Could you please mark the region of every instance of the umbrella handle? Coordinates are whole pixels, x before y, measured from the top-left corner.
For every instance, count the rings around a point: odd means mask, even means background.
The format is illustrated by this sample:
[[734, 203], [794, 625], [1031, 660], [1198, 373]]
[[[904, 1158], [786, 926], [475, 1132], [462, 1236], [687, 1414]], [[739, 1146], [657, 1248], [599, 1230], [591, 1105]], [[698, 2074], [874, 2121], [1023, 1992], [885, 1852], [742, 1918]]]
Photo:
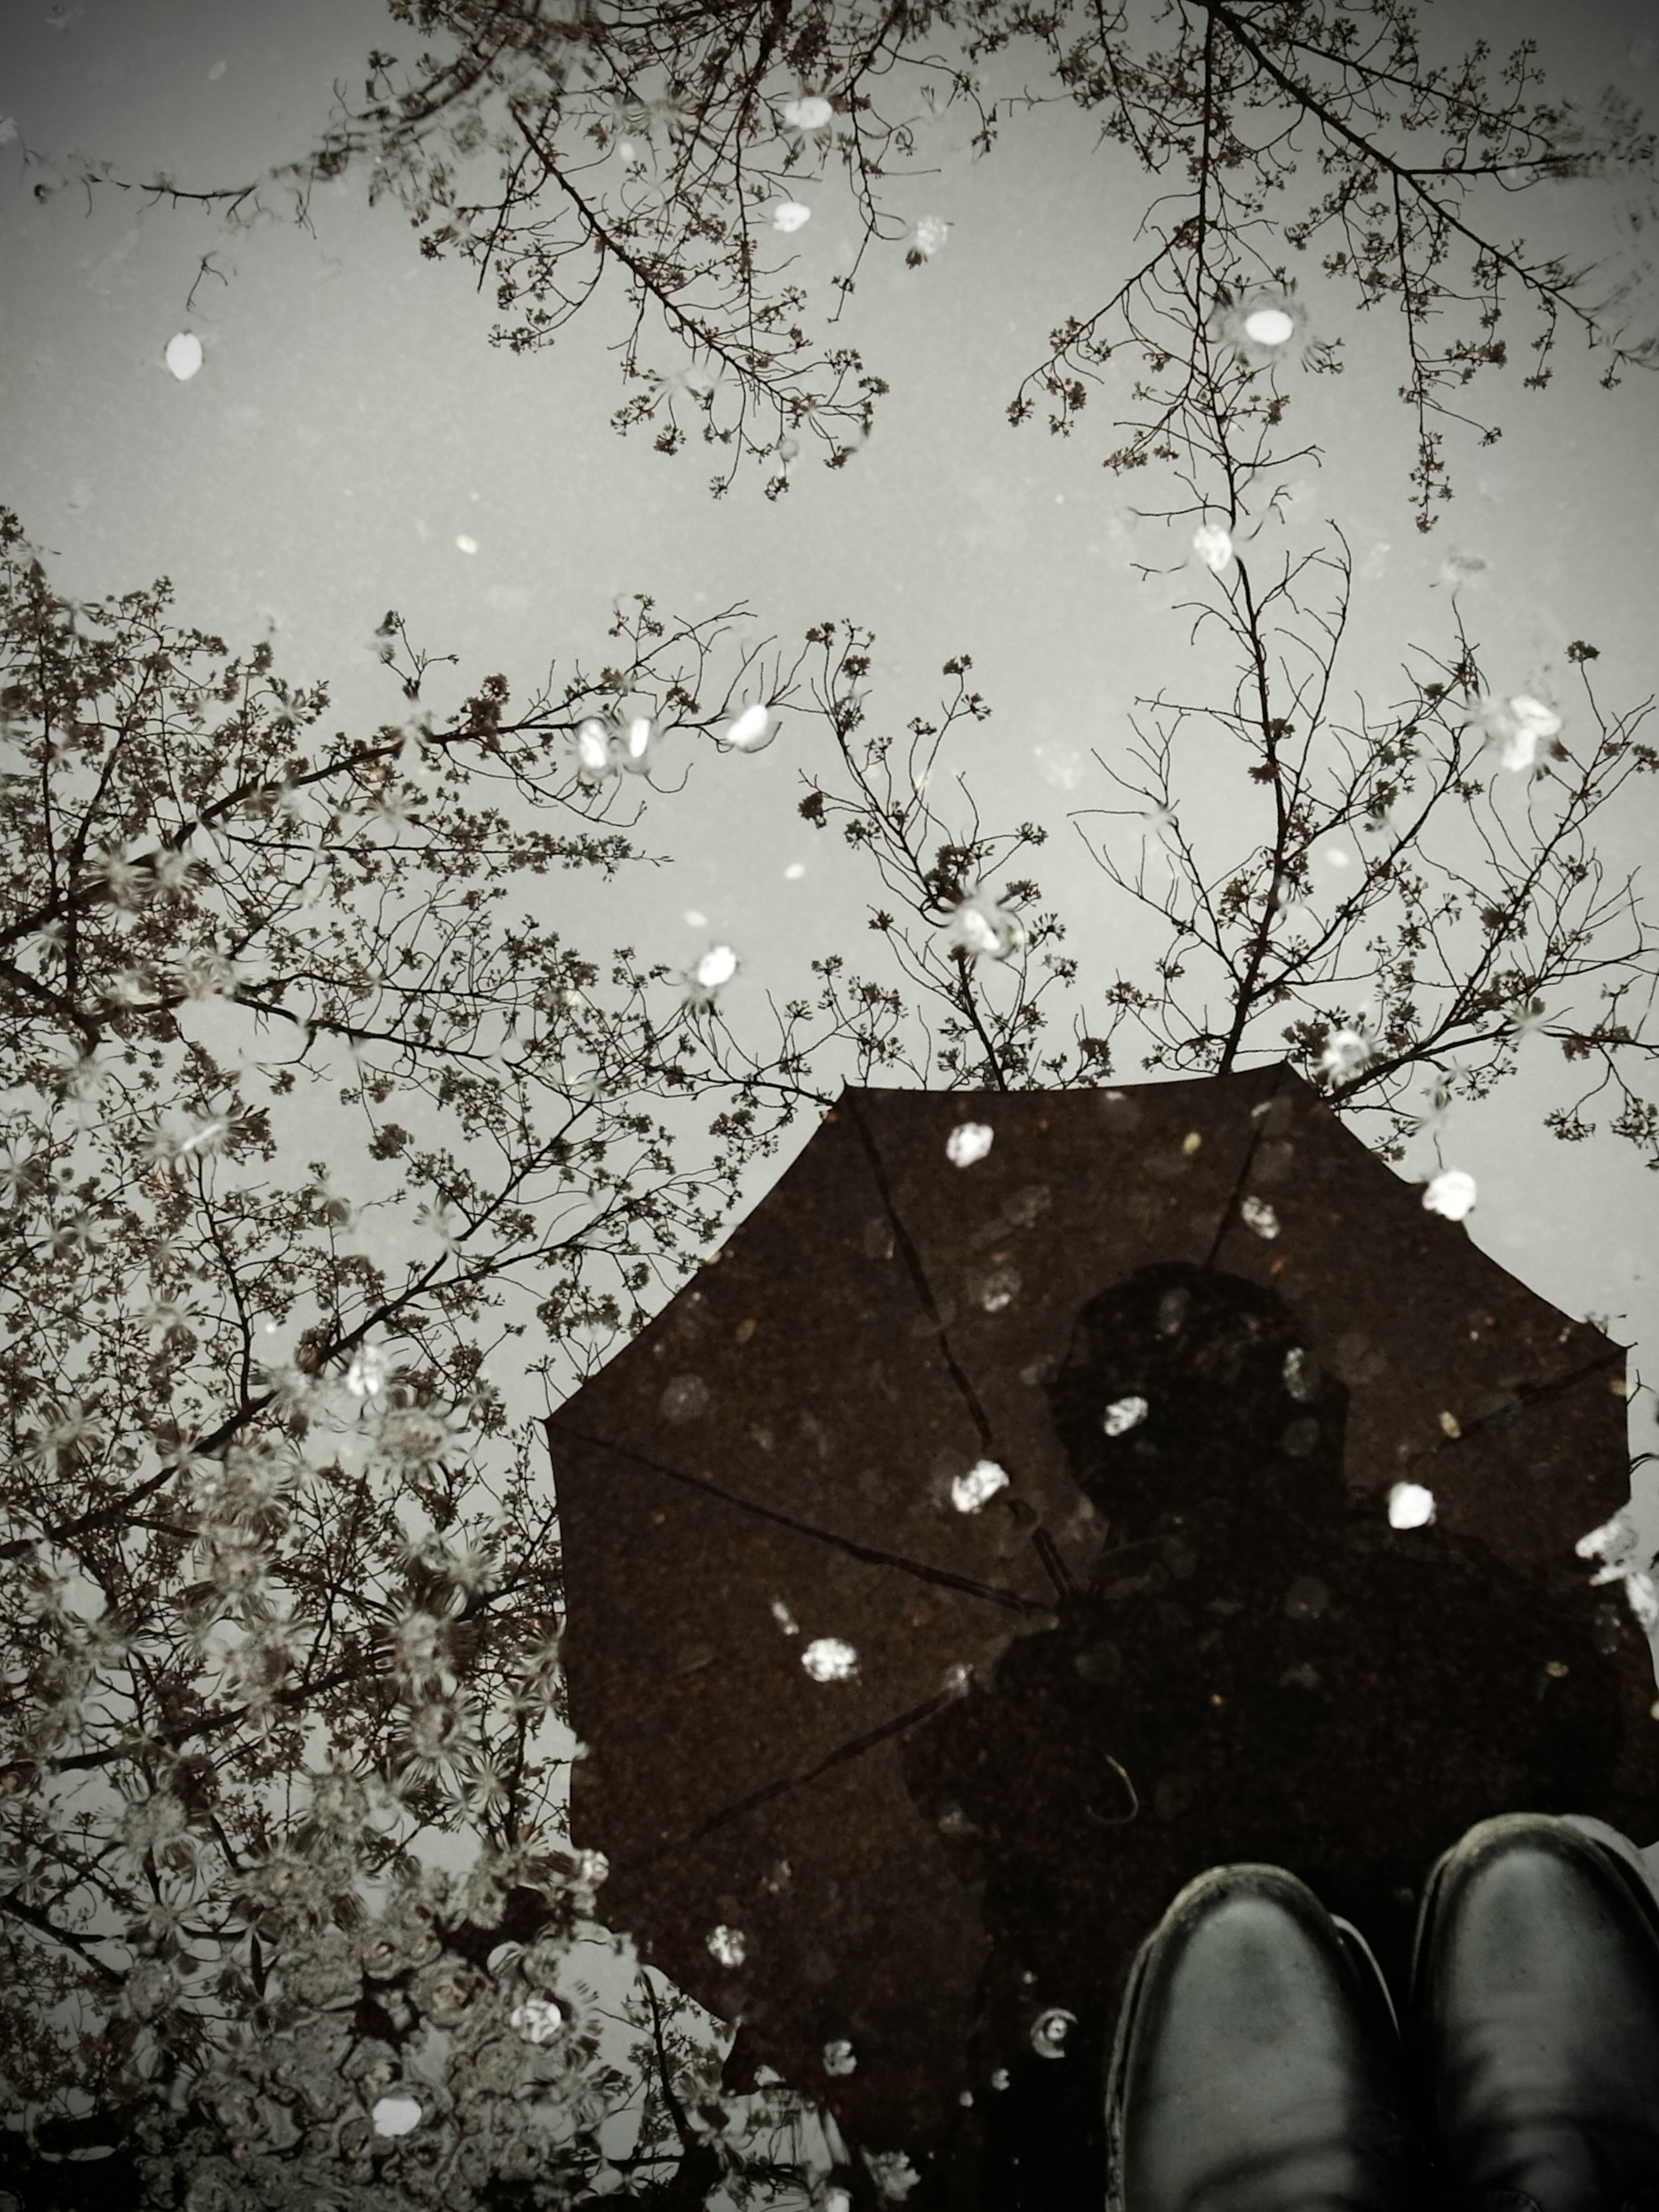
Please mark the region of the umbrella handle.
[[1085, 1804], [1083, 1808], [1085, 1817], [1098, 1827], [1109, 1828], [1128, 1824], [1137, 1818], [1140, 1809], [1140, 1801], [1132, 1778], [1118, 1760], [1110, 1754], [1106, 1754], [1108, 1762], [1122, 1782], [1130, 1797], [1130, 1809], [1126, 1813], [1108, 1818], [1098, 1814], [1091, 1805]]

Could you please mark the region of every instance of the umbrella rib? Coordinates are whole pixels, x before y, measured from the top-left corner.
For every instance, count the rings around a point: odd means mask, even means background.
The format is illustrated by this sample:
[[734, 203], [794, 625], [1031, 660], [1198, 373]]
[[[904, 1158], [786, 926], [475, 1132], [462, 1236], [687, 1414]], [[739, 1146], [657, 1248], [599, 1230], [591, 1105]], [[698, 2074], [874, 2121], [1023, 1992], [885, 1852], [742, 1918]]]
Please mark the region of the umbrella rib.
[[1267, 1099], [1252, 1110], [1252, 1126], [1249, 1143], [1231, 1194], [1220, 1212], [1216, 1231], [1205, 1265], [1207, 1270], [1214, 1270], [1224, 1242], [1240, 1207], [1245, 1186], [1249, 1177], [1256, 1152], [1263, 1139], [1269, 1109], [1279, 1096], [1290, 1063], [1287, 1059], [1275, 1065], [1275, 1083]]
[[919, 1253], [898, 1212], [877, 1145], [857, 1105], [849, 1095], [846, 1101], [865, 1149], [878, 1191], [917, 1297], [934, 1329], [946, 1365], [977, 1429], [982, 1449], [988, 1454], [994, 1443], [994, 1431], [985, 1408], [969, 1379], [953, 1352]]
[[809, 1771], [773, 1780], [719, 1811], [684, 1835], [637, 1859], [624, 1862], [625, 1870], [630, 1872], [699, 1841], [718, 1829], [790, 1791], [808, 1785], [832, 1769], [924, 1723], [945, 1706], [957, 1701], [960, 1692], [949, 1689], [837, 1747]]
[[1401, 1455], [1401, 1466], [1413, 1465], [1456, 1450], [1462, 1442], [1498, 1421], [1508, 1412], [1519, 1414], [1566, 1393], [1608, 1369], [1625, 1364], [1629, 1347], [1611, 1344], [1608, 1352], [1589, 1358], [1569, 1371], [1536, 1385], [1518, 1384], [1513, 1393], [1513, 1404], [1485, 1414], [1473, 1416], [1462, 1424], [1462, 1435], [1455, 1438], [1443, 1435], [1433, 1437], [1425, 1446]]
[[[892, 1568], [927, 1582], [950, 1588], [1014, 1611], [1036, 1616], [1052, 1616], [1052, 1607], [1010, 1589], [872, 1547], [726, 1490], [716, 1483], [672, 1467], [615, 1442], [580, 1431], [561, 1419], [558, 1429], [575, 1440], [682, 1485], [702, 1492], [735, 1507], [820, 1542], [835, 1547], [867, 1564]], [[550, 1451], [555, 1441], [554, 1416], [545, 1423]]]
[[[994, 1449], [994, 1432], [990, 1419], [968, 1375], [956, 1358], [918, 1250], [897, 1210], [878, 1147], [854, 1099], [848, 1094], [845, 1100], [866, 1152], [871, 1170], [897, 1247], [902, 1252], [915, 1291], [930, 1322], [950, 1374], [976, 1427], [982, 1449], [988, 1456]], [[1065, 1600], [1076, 1595], [1077, 1585], [1048, 1529], [1038, 1527], [1032, 1532], [1032, 1546], [1058, 1596]]]

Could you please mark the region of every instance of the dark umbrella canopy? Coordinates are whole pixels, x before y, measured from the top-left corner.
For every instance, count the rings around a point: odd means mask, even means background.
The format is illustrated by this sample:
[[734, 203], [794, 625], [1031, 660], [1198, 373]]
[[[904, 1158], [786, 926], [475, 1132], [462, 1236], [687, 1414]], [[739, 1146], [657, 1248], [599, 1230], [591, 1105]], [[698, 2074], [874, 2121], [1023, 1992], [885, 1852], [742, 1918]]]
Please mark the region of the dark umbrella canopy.
[[[550, 1421], [570, 1613], [563, 1648], [573, 1723], [589, 1747], [573, 1776], [573, 1837], [612, 1862], [601, 1909], [688, 1992], [742, 2027], [739, 2053], [824, 2098], [865, 2145], [1003, 2174], [1016, 2193], [1088, 2194], [1098, 2050], [1133, 1945], [1188, 1875], [1228, 1857], [1289, 1863], [1396, 1954], [1414, 1881], [1468, 1820], [1523, 1803], [1592, 1813], [1647, 1836], [1655, 1814], [1648, 1648], [1572, 1551], [1628, 1495], [1622, 1350], [1520, 1285], [1370, 1153], [1289, 1068], [1113, 1091], [1003, 1094], [849, 1091], [709, 1268]], [[1385, 1499], [1402, 1479], [1434, 1492], [1432, 1526], [1391, 1530]], [[990, 1130], [989, 1152], [961, 1166], [949, 1141], [963, 1123]], [[973, 1471], [989, 1461], [1009, 1480], [975, 1510]], [[1033, 2137], [1071, 2145], [1069, 2166], [1033, 2163]]]

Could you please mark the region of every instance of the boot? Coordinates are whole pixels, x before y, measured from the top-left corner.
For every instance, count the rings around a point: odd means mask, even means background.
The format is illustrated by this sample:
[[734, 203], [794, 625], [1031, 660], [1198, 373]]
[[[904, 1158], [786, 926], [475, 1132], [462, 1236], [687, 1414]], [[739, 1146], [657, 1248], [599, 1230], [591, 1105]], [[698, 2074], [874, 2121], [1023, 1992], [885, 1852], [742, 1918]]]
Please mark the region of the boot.
[[1610, 1829], [1596, 1833], [1565, 1819], [1523, 1813], [1481, 1822], [1438, 1862], [1424, 1892], [1413, 1952], [1409, 2019], [1426, 2130], [1447, 2199], [1471, 2212], [1659, 2212], [1659, 1905], [1633, 1848]]
[[1382, 1978], [1358, 1934], [1335, 1921], [1297, 1879], [1274, 1866], [1238, 1865], [1211, 1870], [1183, 1888], [1136, 1958], [1121, 2009], [1108, 2086], [1108, 2203], [1112, 2212], [1420, 2212], [1427, 2184], [1425, 2166], [1412, 2124], [1394, 2014]]

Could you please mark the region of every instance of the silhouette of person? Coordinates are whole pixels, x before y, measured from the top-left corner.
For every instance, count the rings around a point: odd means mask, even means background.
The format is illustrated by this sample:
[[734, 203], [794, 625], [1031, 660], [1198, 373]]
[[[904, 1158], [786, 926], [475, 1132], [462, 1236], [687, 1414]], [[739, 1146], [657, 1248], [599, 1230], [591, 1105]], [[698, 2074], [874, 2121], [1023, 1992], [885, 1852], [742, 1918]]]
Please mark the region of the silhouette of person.
[[906, 1783], [969, 1881], [981, 1882], [991, 1953], [972, 2047], [981, 2204], [1095, 2212], [1103, 2182], [1100, 2082], [1122, 1981], [1135, 1948], [1179, 1887], [1212, 1865], [1250, 1860], [1285, 1866], [1365, 1932], [1400, 1986], [1419, 1884], [1434, 1859], [1477, 1820], [1506, 1810], [1600, 1812], [1620, 1741], [1618, 1674], [1581, 1621], [1484, 1548], [1432, 1527], [1395, 1531], [1373, 1502], [1356, 1508], [1341, 1478], [1346, 1394], [1283, 1300], [1245, 1279], [1183, 1262], [1147, 1266], [1084, 1308], [1050, 1393], [1051, 1414], [1079, 1483], [1110, 1528], [1091, 1587], [1060, 1604], [1058, 1626], [1014, 1640], [994, 1674], [905, 1741]]

